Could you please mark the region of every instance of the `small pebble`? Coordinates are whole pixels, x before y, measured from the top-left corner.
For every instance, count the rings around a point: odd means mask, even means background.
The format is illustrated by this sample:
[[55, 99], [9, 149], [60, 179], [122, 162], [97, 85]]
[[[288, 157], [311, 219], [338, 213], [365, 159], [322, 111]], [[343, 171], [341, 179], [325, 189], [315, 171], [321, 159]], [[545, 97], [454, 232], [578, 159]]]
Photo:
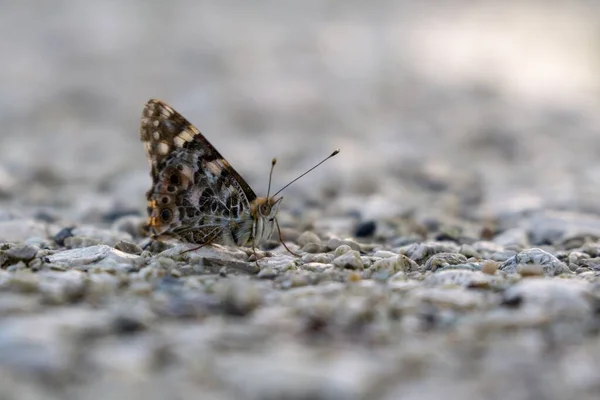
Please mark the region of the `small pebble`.
[[312, 254], [308, 253], [309, 254], [304, 254], [301, 258], [302, 262], [305, 263], [314, 263], [327, 264], [331, 262], [335, 257], [335, 254], [331, 253]]
[[470, 258], [481, 259], [482, 257], [475, 249], [472, 245], [466, 244], [462, 244], [459, 250], [460, 254], [463, 254], [465, 257]]
[[353, 271], [349, 275], [348, 273], [347, 280], [349, 282], [358, 282], [362, 279], [361, 275]]
[[389, 251], [381, 250], [377, 250], [373, 255], [374, 257], [379, 258], [387, 258], [396, 257], [397, 255], [396, 253]]
[[39, 250], [38, 248], [33, 246], [27, 245], [18, 245], [5, 251], [3, 255], [6, 259], [5, 263], [12, 261], [16, 262], [20, 261], [27, 262], [33, 259], [36, 255]]
[[359, 269], [361, 270], [365, 267], [358, 251], [352, 250], [344, 253], [333, 260], [333, 265], [339, 268], [352, 269], [354, 270]]
[[430, 257], [425, 264], [424, 269], [427, 271], [435, 271], [439, 268], [444, 267], [450, 265], [462, 264], [467, 262], [467, 258], [463, 255], [459, 253], [437, 253]]
[[327, 247], [321, 244], [317, 243], [306, 243], [301, 249], [302, 252], [315, 254], [318, 253], [323, 253], [327, 251]]
[[258, 279], [265, 279], [269, 280], [274, 279], [278, 276], [277, 272], [272, 268], [270, 267], [266, 267], [261, 269], [257, 275]]
[[122, 240], [121, 239], [114, 247], [118, 250], [122, 251], [129, 254], [139, 255], [141, 254], [143, 250], [136, 244], [128, 241]]
[[341, 239], [337, 238], [334, 237], [334, 238], [329, 239], [327, 243], [327, 247], [330, 251], [333, 250], [334, 250], [339, 247], [342, 243]]
[[343, 244], [345, 245], [341, 245], [335, 249], [334, 254], [337, 258], [338, 257], [351, 251], [353, 250], [350, 247], [350, 246]]
[[321, 242], [320, 238], [313, 232], [311, 231], [304, 231], [298, 238], [297, 242], [300, 247], [304, 247], [308, 244], [320, 244]]
[[387, 258], [376, 261], [373, 265], [368, 268], [368, 270], [371, 274], [371, 276], [376, 273], [385, 272], [388, 276], [392, 276], [397, 272], [401, 270], [401, 268], [399, 260], [399, 256], [391, 258]]
[[533, 248], [531, 249], [525, 250], [511, 257], [501, 264], [499, 268], [508, 273], [518, 273], [518, 268], [523, 264], [527, 264], [542, 265], [545, 275], [554, 276], [563, 273], [571, 272], [566, 265], [551, 254], [539, 248]]
[[73, 232], [74, 226], [70, 227], [67, 227], [62, 229], [55, 235], [54, 235], [53, 239], [60, 247], [65, 246], [65, 239], [66, 239], [73, 236]]
[[499, 267], [499, 263], [497, 262], [488, 260], [483, 263], [481, 271], [486, 274], [491, 275], [495, 275], [495, 274]]
[[531, 276], [540, 276], [544, 275], [544, 268], [542, 265], [534, 264], [521, 264], [517, 266], [517, 273], [524, 277]]
[[377, 227], [376, 222], [372, 220], [368, 220], [370, 221], [364, 221], [358, 224], [354, 232], [354, 236], [360, 238], [364, 238], [369, 237], [374, 235]]

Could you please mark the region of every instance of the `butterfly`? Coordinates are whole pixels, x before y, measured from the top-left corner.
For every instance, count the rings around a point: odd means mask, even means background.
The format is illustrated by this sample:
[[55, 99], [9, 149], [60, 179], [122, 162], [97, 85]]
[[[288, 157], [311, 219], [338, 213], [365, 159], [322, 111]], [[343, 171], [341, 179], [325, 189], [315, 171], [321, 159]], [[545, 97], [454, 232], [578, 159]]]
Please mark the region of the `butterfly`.
[[172, 108], [160, 100], [152, 99], [145, 104], [141, 119], [140, 138], [144, 145], [151, 169], [152, 186], [146, 193], [148, 220], [147, 225], [151, 238], [158, 240], [174, 239], [202, 246], [213, 244], [230, 245], [256, 248], [260, 243], [270, 238], [276, 226], [282, 244], [290, 251], [282, 240], [277, 215], [283, 197], [275, 198], [281, 191], [328, 159], [339, 153], [339, 149], [285, 186], [273, 196], [269, 195], [273, 169], [277, 159], [272, 160], [267, 196], [259, 198], [244, 179], [214, 147], [198, 129]]

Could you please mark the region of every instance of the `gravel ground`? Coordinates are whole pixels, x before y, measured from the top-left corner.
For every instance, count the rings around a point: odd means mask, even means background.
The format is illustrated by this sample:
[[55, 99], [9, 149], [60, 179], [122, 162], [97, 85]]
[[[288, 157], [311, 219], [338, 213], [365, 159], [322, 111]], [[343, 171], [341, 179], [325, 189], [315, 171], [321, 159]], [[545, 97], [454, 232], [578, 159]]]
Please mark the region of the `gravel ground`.
[[[222, 2], [87, 2], [59, 0], [52, 4], [0, 1], [0, 47], [4, 56], [0, 68], [0, 339], [0, 399], [440, 399], [597, 399], [600, 394], [600, 227], [599, 102], [600, 28], [592, 2], [480, 2], [386, 1]], [[151, 97], [162, 98], [193, 122], [261, 195], [265, 193], [271, 157], [278, 156], [273, 187], [280, 187], [338, 147], [342, 153], [286, 190], [279, 217], [286, 243], [301, 256], [293, 258], [276, 240], [265, 244], [256, 263], [247, 249], [212, 246], [188, 253], [185, 244], [154, 242], [144, 250], [145, 193], [151, 182], [138, 130], [142, 106]]]

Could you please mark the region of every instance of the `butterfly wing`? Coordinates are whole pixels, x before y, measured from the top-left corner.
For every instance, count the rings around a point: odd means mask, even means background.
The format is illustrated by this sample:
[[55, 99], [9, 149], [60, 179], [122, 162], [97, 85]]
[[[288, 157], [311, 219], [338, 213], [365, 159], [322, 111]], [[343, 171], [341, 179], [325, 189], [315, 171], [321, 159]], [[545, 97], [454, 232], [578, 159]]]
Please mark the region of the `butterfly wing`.
[[140, 137], [145, 147], [151, 168], [152, 186], [147, 193], [149, 219], [148, 224], [153, 236], [157, 238], [177, 238], [183, 241], [200, 244], [237, 242], [237, 231], [242, 225], [247, 226], [250, 212], [250, 204], [257, 196], [244, 180], [197, 129], [182, 116], [162, 101], [153, 99], [148, 101], [143, 111], [140, 130]]

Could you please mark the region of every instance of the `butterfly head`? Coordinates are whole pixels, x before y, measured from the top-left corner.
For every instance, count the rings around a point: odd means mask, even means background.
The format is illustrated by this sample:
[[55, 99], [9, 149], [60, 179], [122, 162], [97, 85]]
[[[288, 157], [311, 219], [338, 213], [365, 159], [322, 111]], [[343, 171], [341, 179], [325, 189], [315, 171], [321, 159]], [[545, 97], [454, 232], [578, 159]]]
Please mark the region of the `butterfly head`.
[[276, 199], [273, 197], [258, 197], [250, 204], [250, 212], [253, 220], [252, 231], [252, 236], [256, 244], [262, 241], [269, 239], [273, 232], [276, 224], [276, 218], [283, 196]]
[[279, 230], [279, 238], [283, 245], [285, 246], [281, 237], [281, 232], [276, 217], [283, 197], [276, 198], [278, 194], [302, 177], [320, 165], [328, 159], [338, 154], [340, 150], [335, 150], [332, 154], [327, 157], [310, 169], [293, 180], [283, 187], [272, 196], [270, 194], [273, 170], [277, 160], [273, 159], [271, 165], [268, 188], [266, 197], [259, 197], [252, 201], [250, 205], [250, 212], [252, 219], [252, 227], [251, 238], [254, 245], [270, 238], [275, 228]]

